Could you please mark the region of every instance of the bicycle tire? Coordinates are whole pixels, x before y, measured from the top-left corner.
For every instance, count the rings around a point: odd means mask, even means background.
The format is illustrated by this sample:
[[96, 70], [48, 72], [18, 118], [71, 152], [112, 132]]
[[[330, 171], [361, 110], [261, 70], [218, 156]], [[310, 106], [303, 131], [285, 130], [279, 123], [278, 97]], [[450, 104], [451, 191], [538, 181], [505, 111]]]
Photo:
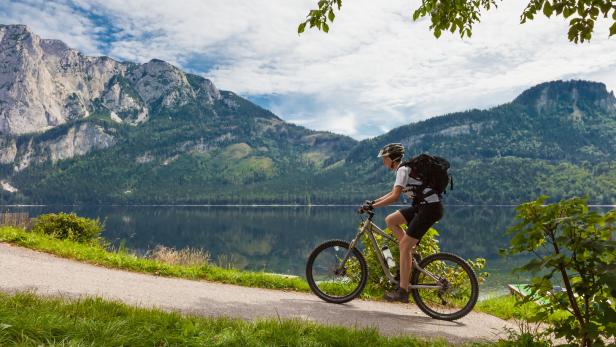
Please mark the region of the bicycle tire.
[[[418, 289], [412, 289], [411, 293], [416, 304], [425, 314], [435, 319], [452, 321], [462, 318], [472, 310], [477, 302], [479, 290], [478, 283], [476, 276], [469, 264], [457, 255], [443, 252], [431, 255], [423, 259], [419, 264], [420, 267], [425, 269], [433, 262], [441, 260], [451, 261], [457, 264], [465, 271], [469, 278], [471, 290], [469, 299], [463, 307], [459, 310], [449, 314], [445, 314], [432, 310], [422, 297]], [[411, 284], [417, 285], [422, 272], [416, 270], [412, 272]]]
[[317, 246], [311, 253], [308, 258], [306, 266], [306, 279], [313, 293], [326, 302], [341, 304], [352, 300], [361, 294], [368, 280], [368, 269], [366, 261], [362, 253], [357, 248], [353, 248], [352, 255], [358, 260], [361, 273], [359, 282], [357, 286], [350, 294], [338, 297], [330, 295], [322, 291], [317, 284], [313, 275], [313, 270], [314, 262], [320, 253], [332, 247], [342, 247], [347, 250], [349, 249], [350, 245], [348, 242], [341, 240], [329, 240]]

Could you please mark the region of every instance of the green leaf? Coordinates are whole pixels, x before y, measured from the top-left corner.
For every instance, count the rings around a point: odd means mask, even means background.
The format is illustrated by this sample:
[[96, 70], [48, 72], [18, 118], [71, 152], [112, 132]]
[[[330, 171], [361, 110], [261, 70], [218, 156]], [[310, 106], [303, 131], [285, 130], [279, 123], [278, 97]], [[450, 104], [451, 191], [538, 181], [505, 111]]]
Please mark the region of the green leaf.
[[329, 31], [329, 27], [327, 23], [323, 22], [322, 25], [322, 30], [327, 33]]
[[[416, 12], [415, 10], [412, 17], [413, 19], [413, 21], [415, 21], [419, 18], [421, 14], [420, 10], [416, 10]], [[615, 13], [616, 15], [616, 12]]]
[[441, 30], [439, 29], [435, 29], [434, 34], [436, 38], [439, 38], [441, 35]]
[[592, 7], [590, 10], [591, 17], [594, 19], [596, 19], [599, 14], [599, 8], [595, 7]]
[[335, 17], [335, 15], [332, 9], [331, 8], [328, 14], [328, 17], [331, 22], [333, 22]]
[[304, 32], [306, 24], [306, 22], [302, 22], [304, 23], [299, 24], [298, 29], [298, 34], [300, 34]]
[[545, 16], [549, 17], [552, 15], [553, 9], [553, 8], [549, 1], [546, 1], [543, 8], [543, 12], [545, 15]]
[[585, 5], [582, 1], [578, 1], [578, 3], [577, 12], [579, 16], [584, 17], [585, 9]]
[[563, 14], [565, 18], [567, 18], [572, 15], [575, 11], [576, 10], [570, 7], [565, 7], [563, 11]]
[[[609, 30], [610, 34], [608, 35], [611, 36], [616, 35], [616, 22], [614, 23], [613, 23]], [[616, 15], [616, 12], [615, 13]]]

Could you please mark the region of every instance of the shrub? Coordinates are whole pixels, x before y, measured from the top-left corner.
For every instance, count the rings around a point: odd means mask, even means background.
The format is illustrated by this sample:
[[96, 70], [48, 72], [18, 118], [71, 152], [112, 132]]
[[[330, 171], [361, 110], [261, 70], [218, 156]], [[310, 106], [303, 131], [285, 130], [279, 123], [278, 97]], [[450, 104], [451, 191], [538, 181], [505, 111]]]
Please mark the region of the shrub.
[[[545, 322], [550, 315], [559, 310], [564, 310], [569, 313], [566, 317], [553, 321], [545, 333], [553, 333], [558, 337], [563, 337], [570, 343], [581, 346], [603, 346], [605, 341], [614, 339], [616, 335], [616, 242], [612, 240], [616, 224], [616, 210], [603, 214], [589, 211], [585, 198], [574, 198], [545, 206], [546, 195], [516, 207], [518, 223], [509, 229], [509, 233], [513, 234], [510, 247], [502, 252], [509, 254], [527, 253], [537, 256], [518, 270], [528, 271], [534, 274], [530, 285], [531, 293], [523, 302], [533, 301], [540, 296], [546, 303], [538, 306], [538, 311], [533, 320]], [[566, 292], [553, 292], [553, 286], [562, 281]]]
[[104, 225], [100, 223], [99, 219], [95, 220], [83, 217], [79, 217], [73, 213], [65, 213], [61, 212], [57, 214], [52, 213], [41, 215], [34, 219], [34, 224], [32, 231], [38, 233], [46, 234], [58, 239], [64, 239], [82, 243], [101, 243], [100, 235], [104, 229]]
[[[390, 284], [382, 269], [378, 259], [372, 247], [365, 247], [363, 252], [367, 262], [369, 278], [367, 286], [367, 290], [376, 290], [378, 291], [390, 288]], [[439, 253], [440, 250], [438, 238], [439, 234], [434, 228], [430, 228], [428, 232], [423, 236], [419, 245], [416, 250], [420, 259], [424, 258], [432, 254]], [[469, 259], [467, 261], [476, 274], [479, 283], [483, 283], [489, 274], [481, 270], [485, 267], [485, 258], [478, 258], [473, 261]], [[397, 243], [385, 242], [380, 235], [374, 234], [375, 238], [381, 248], [385, 243], [391, 250], [393, 258], [396, 263], [396, 267], [391, 270], [395, 273], [399, 266], [399, 248]], [[365, 234], [362, 239], [366, 246], [371, 243]], [[388, 227], [385, 232], [392, 234]]]

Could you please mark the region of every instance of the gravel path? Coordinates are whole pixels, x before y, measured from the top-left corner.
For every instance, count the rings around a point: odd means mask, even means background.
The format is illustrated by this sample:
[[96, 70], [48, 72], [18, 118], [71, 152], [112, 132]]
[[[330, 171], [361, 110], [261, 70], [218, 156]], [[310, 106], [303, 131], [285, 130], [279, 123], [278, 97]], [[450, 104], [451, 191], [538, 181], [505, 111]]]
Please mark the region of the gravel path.
[[62, 295], [70, 297], [96, 296], [144, 307], [153, 307], [206, 316], [225, 316], [245, 319], [266, 318], [298, 318], [326, 324], [354, 327], [375, 326], [385, 335], [407, 334], [426, 337], [442, 337], [454, 343], [465, 342], [471, 340], [493, 340], [502, 335], [503, 327], [514, 327], [509, 323], [490, 315], [474, 312], [457, 321], [451, 322], [435, 320], [426, 316], [414, 305], [395, 304], [380, 302], [357, 300], [341, 305], [325, 303], [312, 294], [244, 287], [210, 282], [160, 277], [99, 267], [7, 244], [0, 242], [0, 290], [9, 292], [22, 291], [32, 291], [44, 295]]

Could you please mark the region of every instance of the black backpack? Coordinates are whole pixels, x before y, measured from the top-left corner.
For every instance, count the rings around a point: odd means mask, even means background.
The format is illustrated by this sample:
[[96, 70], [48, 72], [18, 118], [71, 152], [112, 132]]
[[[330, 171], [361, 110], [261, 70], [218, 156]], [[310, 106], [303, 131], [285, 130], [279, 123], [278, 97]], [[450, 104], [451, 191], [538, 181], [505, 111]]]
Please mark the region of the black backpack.
[[[411, 170], [410, 176], [423, 182], [423, 184], [416, 194], [421, 202], [423, 199], [422, 193], [425, 187], [431, 188], [439, 195], [446, 193], [447, 184], [451, 184], [451, 190], [453, 190], [453, 178], [449, 175], [448, 170], [450, 166], [449, 162], [445, 159], [441, 157], [428, 155], [429, 154], [420, 154], [420, 155], [400, 164], [400, 166], [409, 166]], [[430, 191], [425, 196], [433, 194]]]

